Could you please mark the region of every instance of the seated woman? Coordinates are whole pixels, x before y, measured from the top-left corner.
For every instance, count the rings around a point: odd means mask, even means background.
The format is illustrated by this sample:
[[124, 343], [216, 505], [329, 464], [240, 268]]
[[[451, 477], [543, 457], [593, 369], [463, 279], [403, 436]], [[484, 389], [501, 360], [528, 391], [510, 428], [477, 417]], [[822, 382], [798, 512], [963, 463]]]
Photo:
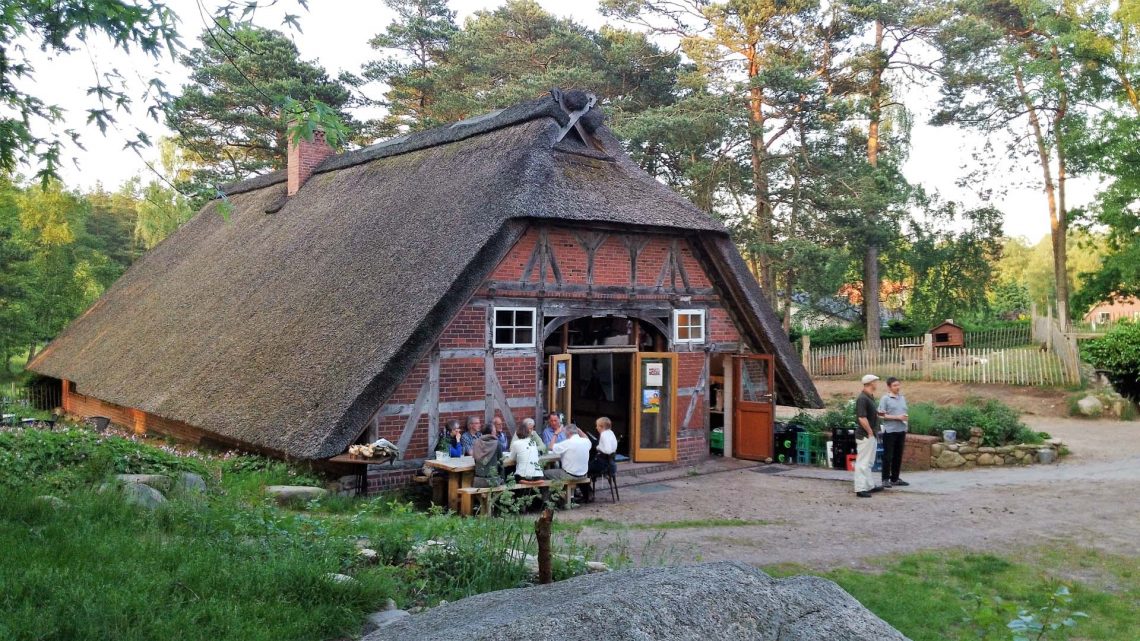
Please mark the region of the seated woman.
[[540, 449], [536, 443], [540, 439], [532, 438], [533, 434], [530, 426], [534, 423], [528, 419], [523, 421], [516, 432], [516, 438], [512, 441], [506, 460], [515, 462], [515, 479], [520, 482], [533, 481], [540, 481], [544, 479], [542, 465], [540, 459]]
[[451, 457], [460, 457], [463, 455], [462, 436], [462, 428], [459, 421], [454, 419], [447, 422], [446, 431], [446, 436], [441, 436], [436, 446], [436, 451], [446, 452]]
[[503, 477], [500, 444], [494, 433], [492, 425], [485, 425], [482, 429], [480, 438], [472, 443], [471, 452], [475, 465], [472, 487], [497, 487], [503, 483]]

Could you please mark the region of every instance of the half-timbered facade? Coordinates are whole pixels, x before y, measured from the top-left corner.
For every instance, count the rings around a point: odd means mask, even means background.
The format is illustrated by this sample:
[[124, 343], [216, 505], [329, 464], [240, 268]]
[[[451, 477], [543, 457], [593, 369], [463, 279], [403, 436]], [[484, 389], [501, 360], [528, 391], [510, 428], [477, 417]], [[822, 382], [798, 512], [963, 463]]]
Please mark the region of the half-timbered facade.
[[[555, 93], [551, 96], [454, 125], [336, 156], [321, 148], [294, 150], [301, 169], [249, 180], [228, 190], [233, 221], [225, 222], [212, 205], [144, 258], [36, 359], [31, 368], [65, 380], [65, 409], [78, 415], [107, 415], [136, 429], [306, 459], [333, 457], [354, 442], [383, 436], [397, 444], [408, 462], [430, 453], [442, 421], [474, 415], [503, 417], [508, 426], [554, 409], [585, 428], [603, 414], [613, 420], [621, 453], [638, 462], [690, 463], [707, 455], [710, 429], [724, 429], [727, 453], [756, 460], [770, 456], [773, 404], [818, 405], [820, 401], [766, 300], [722, 226], [634, 166], [602, 124], [592, 96]], [[400, 483], [411, 474], [412, 464], [373, 476], [373, 489]]]

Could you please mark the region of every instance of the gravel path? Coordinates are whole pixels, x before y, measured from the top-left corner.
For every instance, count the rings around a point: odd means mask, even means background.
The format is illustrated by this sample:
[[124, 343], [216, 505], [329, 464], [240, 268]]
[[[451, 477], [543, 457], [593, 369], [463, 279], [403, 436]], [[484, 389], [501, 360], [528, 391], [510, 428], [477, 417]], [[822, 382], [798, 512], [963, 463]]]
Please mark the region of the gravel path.
[[[624, 551], [648, 563], [732, 559], [760, 565], [798, 563], [822, 569], [843, 565], [862, 566], [866, 560], [891, 553], [964, 546], [974, 550], [1016, 548], [1058, 538], [1079, 540], [1109, 551], [1133, 555], [1140, 518], [1140, 422], [1082, 421], [1071, 419], [1028, 416], [1025, 422], [1062, 440], [1075, 452], [1059, 465], [927, 472], [904, 475], [912, 487], [888, 490], [866, 500], [854, 497], [849, 473], [815, 470], [762, 466], [708, 475], [687, 477], [622, 489], [622, 501], [615, 506], [606, 500], [558, 516], [563, 520], [604, 519], [608, 524], [586, 526], [583, 539], [612, 552]], [[676, 527], [678, 521], [705, 521], [720, 520], [718, 526]], [[616, 528], [608, 523], [635, 524], [636, 528]], [[646, 527], [672, 521], [669, 529]], [[731, 525], [732, 520], [747, 521], [748, 525]]]

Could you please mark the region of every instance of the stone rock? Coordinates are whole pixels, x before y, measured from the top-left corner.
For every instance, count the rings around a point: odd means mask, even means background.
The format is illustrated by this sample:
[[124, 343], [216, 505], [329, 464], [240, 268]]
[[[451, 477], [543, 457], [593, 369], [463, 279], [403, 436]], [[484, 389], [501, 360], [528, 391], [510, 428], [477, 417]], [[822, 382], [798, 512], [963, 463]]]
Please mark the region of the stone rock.
[[587, 561], [585, 564], [587, 571], [591, 573], [610, 572], [611, 568], [605, 563], [597, 561]]
[[932, 457], [937, 458], [942, 452], [945, 448], [942, 443], [936, 443], [931, 445], [931, 453]]
[[995, 454], [993, 457], [993, 465], [1000, 466], [1004, 465], [1005, 461], [1001, 455]]
[[283, 505], [290, 504], [305, 503], [311, 500], [318, 499], [324, 496], [328, 493], [326, 489], [309, 486], [271, 485], [266, 487], [265, 490], [268, 495], [275, 497], [278, 503]]
[[996, 448], [996, 452], [1000, 454], [1008, 454], [1012, 452], [1014, 448], [1011, 446], [1004, 446]]
[[995, 456], [991, 453], [983, 453], [978, 456], [977, 460], [977, 464], [982, 466], [993, 465], [995, 461]]
[[117, 474], [115, 479], [119, 482], [125, 484], [143, 484], [163, 490], [169, 490], [173, 481], [167, 476], [156, 474]]
[[678, 641], [710, 641], [718, 639], [801, 641], [828, 639], [848, 641], [906, 641], [906, 637], [881, 620], [832, 582], [818, 577], [773, 578], [744, 563], [722, 562], [667, 568], [645, 568], [581, 576], [552, 584], [481, 594], [402, 619], [366, 637], [366, 641], [504, 641], [520, 639], [531, 641], [639, 641], [649, 639], [668, 639]]
[[945, 443], [945, 449], [951, 451], [956, 452], [961, 448], [960, 444], [954, 443]]
[[1077, 401], [1077, 407], [1080, 414], [1089, 417], [1096, 417], [1101, 415], [1104, 410], [1104, 405], [1101, 400], [1094, 396], [1089, 395]]
[[950, 469], [960, 467], [966, 463], [966, 459], [958, 453], [953, 451], [948, 450], [941, 453], [935, 461], [935, 466], [942, 469]]
[[387, 610], [375, 612], [367, 616], [364, 626], [364, 634], [369, 634], [379, 629], [383, 629], [411, 616], [409, 612], [397, 609], [387, 609]]
[[363, 562], [370, 564], [376, 564], [379, 560], [379, 555], [377, 551], [369, 548], [362, 548], [357, 551], [358, 558]]
[[331, 582], [337, 584], [347, 584], [354, 583], [355, 579], [352, 577], [344, 574], [336, 573], [330, 573], [325, 575], [325, 578]]
[[1042, 448], [1037, 450], [1037, 461], [1042, 464], [1049, 464], [1056, 461], [1056, 451], [1050, 448]]
[[55, 509], [59, 509], [68, 507], [69, 503], [58, 497], [49, 495], [37, 496], [36, 501], [46, 504]]
[[195, 473], [187, 472], [182, 472], [179, 476], [176, 482], [176, 487], [181, 491], [186, 493], [203, 494], [207, 491], [207, 485], [203, 477]]
[[121, 488], [122, 494], [127, 502], [149, 509], [155, 509], [167, 502], [163, 494], [156, 489], [146, 484], [134, 482], [122, 484]]
[[963, 457], [967, 461], [975, 461], [977, 460], [979, 455], [975, 453], [971, 453], [967, 454], [964, 454]]
[[980, 447], [978, 450], [979, 453], [985, 453], [992, 454], [996, 452], [996, 448], [992, 447]]
[[958, 448], [958, 452], [963, 455], [970, 454], [975, 454], [979, 452], [979, 448], [972, 446], [964, 445]]
[[365, 537], [357, 537], [354, 541], [354, 545], [358, 550], [372, 547], [369, 539]]
[[454, 549], [445, 542], [431, 539], [415, 543], [406, 555], [406, 561], [413, 562], [418, 558], [426, 554], [436, 553], [455, 554]]

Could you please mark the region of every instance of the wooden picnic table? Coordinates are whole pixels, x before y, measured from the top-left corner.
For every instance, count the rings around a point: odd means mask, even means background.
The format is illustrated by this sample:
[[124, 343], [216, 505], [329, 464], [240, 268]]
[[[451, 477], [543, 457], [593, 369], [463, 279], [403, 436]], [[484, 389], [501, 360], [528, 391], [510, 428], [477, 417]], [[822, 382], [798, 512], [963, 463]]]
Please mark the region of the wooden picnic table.
[[369, 465], [378, 465], [393, 462], [395, 458], [383, 457], [365, 458], [345, 453], [327, 459], [330, 463], [346, 464], [358, 466], [357, 472], [358, 484], [357, 492], [361, 495], [367, 495], [367, 473]]
[[[458, 512], [460, 505], [459, 489], [473, 486], [475, 464], [472, 456], [440, 458], [425, 460], [425, 466], [446, 472], [448, 476], [447, 499], [449, 509]], [[552, 453], [542, 454], [539, 460], [544, 467], [560, 460], [560, 455]], [[504, 461], [504, 467], [514, 467], [514, 461]]]

